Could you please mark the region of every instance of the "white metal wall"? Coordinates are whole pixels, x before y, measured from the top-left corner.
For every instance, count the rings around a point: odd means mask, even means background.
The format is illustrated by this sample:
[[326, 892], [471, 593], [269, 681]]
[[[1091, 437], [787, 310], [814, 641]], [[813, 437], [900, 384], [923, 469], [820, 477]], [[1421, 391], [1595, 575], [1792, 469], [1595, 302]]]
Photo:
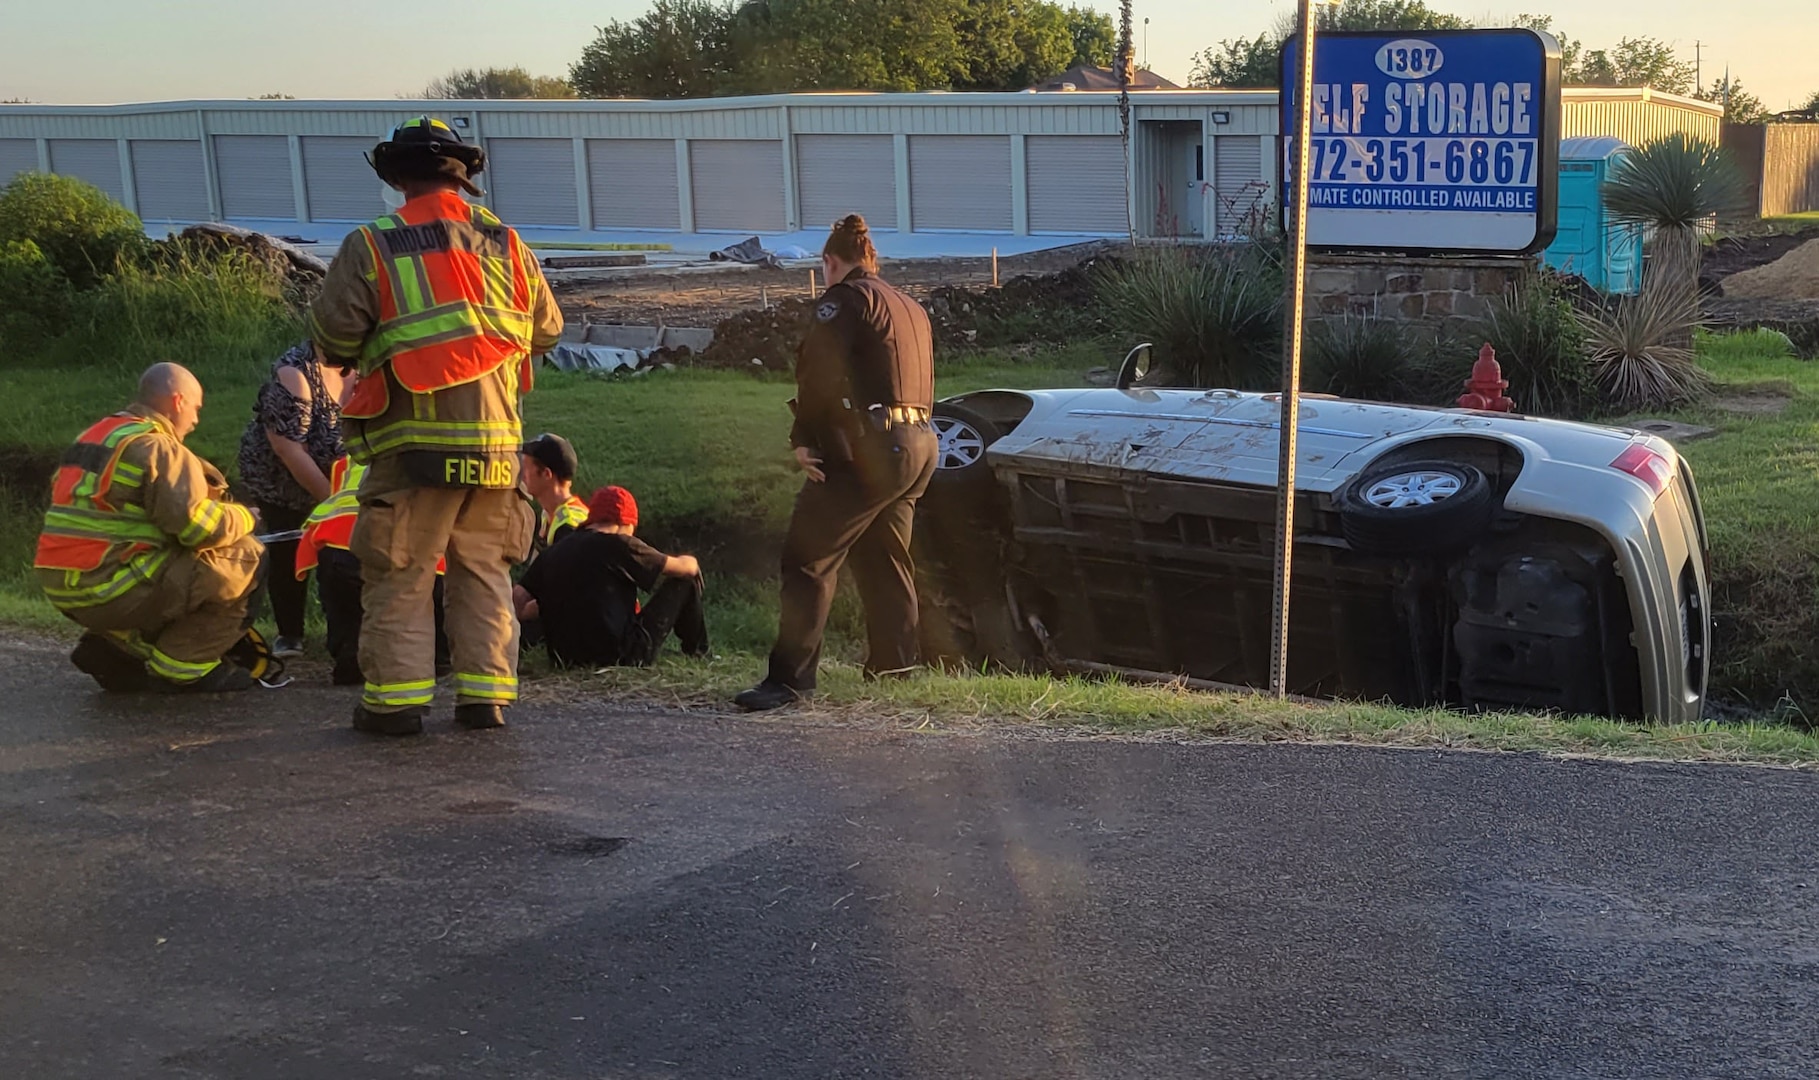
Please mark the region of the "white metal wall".
[[666, 139], [589, 139], [587, 143], [591, 213], [594, 229], [633, 229], [680, 230], [678, 172], [676, 142]]
[[696, 140], [689, 143], [690, 179], [696, 231], [782, 231], [785, 227], [782, 142], [766, 140]]
[[133, 140], [129, 144], [139, 215], [144, 221], [191, 222], [208, 220], [210, 213], [206, 172], [201, 142], [186, 140]]
[[571, 139], [537, 138], [496, 138], [487, 140], [487, 167], [479, 182], [490, 194], [491, 207], [509, 224], [579, 227], [574, 145]]
[[990, 232], [1011, 232], [1013, 226], [1011, 148], [1008, 136], [945, 135], [911, 135], [908, 142], [911, 183], [911, 226], [914, 231], [959, 230]]
[[1256, 224], [1261, 208], [1270, 203], [1263, 173], [1264, 158], [1262, 140], [1253, 136], [1229, 136], [1214, 138], [1214, 239], [1242, 238]]
[[797, 134], [795, 144], [801, 227], [811, 231], [830, 225], [849, 213], [862, 213], [871, 229], [898, 229], [894, 139], [889, 135]]
[[367, 222], [386, 213], [382, 184], [363, 156], [373, 148], [374, 139], [358, 136], [303, 136], [300, 141], [309, 219], [314, 222]]
[[37, 171], [39, 167], [36, 139], [0, 139], [0, 187], [6, 186], [18, 173]]
[[212, 144], [223, 215], [231, 219], [294, 219], [297, 212], [289, 140], [283, 135], [215, 135]]
[[53, 172], [81, 179], [99, 188], [117, 201], [126, 202], [118, 142], [114, 139], [51, 139], [49, 143], [50, 164]]
[[1126, 173], [1122, 139], [1117, 136], [1027, 136], [1025, 154], [1030, 232], [1122, 234], [1126, 232]]

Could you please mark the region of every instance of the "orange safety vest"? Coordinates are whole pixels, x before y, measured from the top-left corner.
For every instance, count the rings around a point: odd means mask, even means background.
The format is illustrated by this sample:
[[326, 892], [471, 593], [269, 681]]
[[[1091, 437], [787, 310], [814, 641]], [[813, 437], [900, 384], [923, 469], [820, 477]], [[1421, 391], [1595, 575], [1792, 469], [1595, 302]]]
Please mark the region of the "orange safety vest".
[[[377, 325], [362, 344], [361, 379], [343, 414], [364, 420], [382, 415], [389, 401], [389, 388], [377, 369], [387, 364], [401, 387], [413, 393], [429, 393], [478, 380], [510, 360], [519, 362], [519, 392], [530, 391], [534, 371], [529, 352], [533, 329], [531, 279], [523, 246], [516, 233], [488, 210], [448, 193], [411, 200], [397, 213], [358, 228], [374, 265], [379, 308]], [[461, 219], [482, 238], [473, 249], [451, 244], [449, 222]]]
[[172, 539], [151, 521], [143, 507], [131, 503], [110, 501], [107, 497], [114, 485], [136, 488], [144, 479], [137, 469], [119, 460], [130, 442], [160, 431], [156, 420], [122, 412], [104, 419], [88, 428], [65, 453], [54, 478], [52, 494], [34, 559], [35, 568], [67, 571], [72, 575], [97, 570], [116, 554], [120, 573], [85, 588], [63, 590], [69, 594], [51, 596], [69, 603], [94, 603], [113, 598], [127, 586], [154, 576], [169, 554]]
[[[294, 563], [294, 576], [301, 581], [318, 564], [321, 549], [327, 547], [351, 552], [351, 538], [359, 513], [358, 491], [367, 468], [365, 464], [352, 462], [348, 456], [344, 455], [333, 463], [330, 470], [331, 490], [329, 497], [316, 506], [305, 520]], [[446, 559], [438, 558], [437, 573], [442, 574], [446, 569]]]

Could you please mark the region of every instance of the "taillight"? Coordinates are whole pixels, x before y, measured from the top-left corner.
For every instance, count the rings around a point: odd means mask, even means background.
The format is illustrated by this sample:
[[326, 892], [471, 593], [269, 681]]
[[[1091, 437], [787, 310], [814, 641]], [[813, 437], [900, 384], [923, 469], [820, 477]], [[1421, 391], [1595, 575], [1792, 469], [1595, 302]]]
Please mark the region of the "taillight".
[[1673, 466], [1664, 456], [1641, 443], [1633, 443], [1611, 463], [1610, 467], [1629, 474], [1648, 486], [1657, 499], [1666, 489], [1673, 479]]

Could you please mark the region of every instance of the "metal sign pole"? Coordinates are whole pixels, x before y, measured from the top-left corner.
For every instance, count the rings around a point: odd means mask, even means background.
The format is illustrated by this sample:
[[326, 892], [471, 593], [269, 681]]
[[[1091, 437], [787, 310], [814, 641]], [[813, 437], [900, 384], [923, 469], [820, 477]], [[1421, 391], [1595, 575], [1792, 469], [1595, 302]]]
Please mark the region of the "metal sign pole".
[[1306, 223], [1309, 200], [1309, 163], [1311, 156], [1311, 109], [1315, 47], [1314, 0], [1298, 0], [1297, 90], [1295, 94], [1296, 130], [1289, 212], [1290, 231], [1287, 241], [1285, 344], [1280, 405], [1276, 562], [1273, 598], [1273, 631], [1271, 665], [1271, 691], [1278, 699], [1287, 697], [1290, 592], [1293, 550], [1296, 463], [1305, 298]]

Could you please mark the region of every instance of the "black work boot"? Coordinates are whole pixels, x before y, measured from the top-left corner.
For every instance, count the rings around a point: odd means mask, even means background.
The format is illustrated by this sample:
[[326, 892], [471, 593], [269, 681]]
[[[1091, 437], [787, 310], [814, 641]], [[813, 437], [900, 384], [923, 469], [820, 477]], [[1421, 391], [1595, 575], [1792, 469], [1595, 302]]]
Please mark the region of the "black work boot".
[[364, 705], [356, 706], [353, 716], [353, 726], [356, 730], [370, 734], [390, 736], [408, 736], [422, 734], [423, 722], [427, 706], [413, 706], [393, 712], [376, 712], [368, 710]]
[[747, 711], [767, 711], [808, 699], [813, 691], [801, 691], [767, 679], [756, 686], [741, 692], [733, 700], [734, 704]]
[[459, 703], [455, 709], [454, 720], [459, 727], [469, 730], [485, 730], [505, 726], [504, 711], [502, 705], [487, 703]]
[[69, 657], [78, 669], [91, 676], [102, 689], [109, 692], [128, 693], [152, 689], [152, 678], [146, 670], [143, 661], [111, 643], [101, 634], [90, 632], [83, 635]]
[[250, 672], [230, 661], [223, 660], [203, 676], [194, 680], [179, 683], [163, 679], [151, 680], [158, 690], [168, 693], [206, 693], [239, 692], [249, 690], [258, 684]]

